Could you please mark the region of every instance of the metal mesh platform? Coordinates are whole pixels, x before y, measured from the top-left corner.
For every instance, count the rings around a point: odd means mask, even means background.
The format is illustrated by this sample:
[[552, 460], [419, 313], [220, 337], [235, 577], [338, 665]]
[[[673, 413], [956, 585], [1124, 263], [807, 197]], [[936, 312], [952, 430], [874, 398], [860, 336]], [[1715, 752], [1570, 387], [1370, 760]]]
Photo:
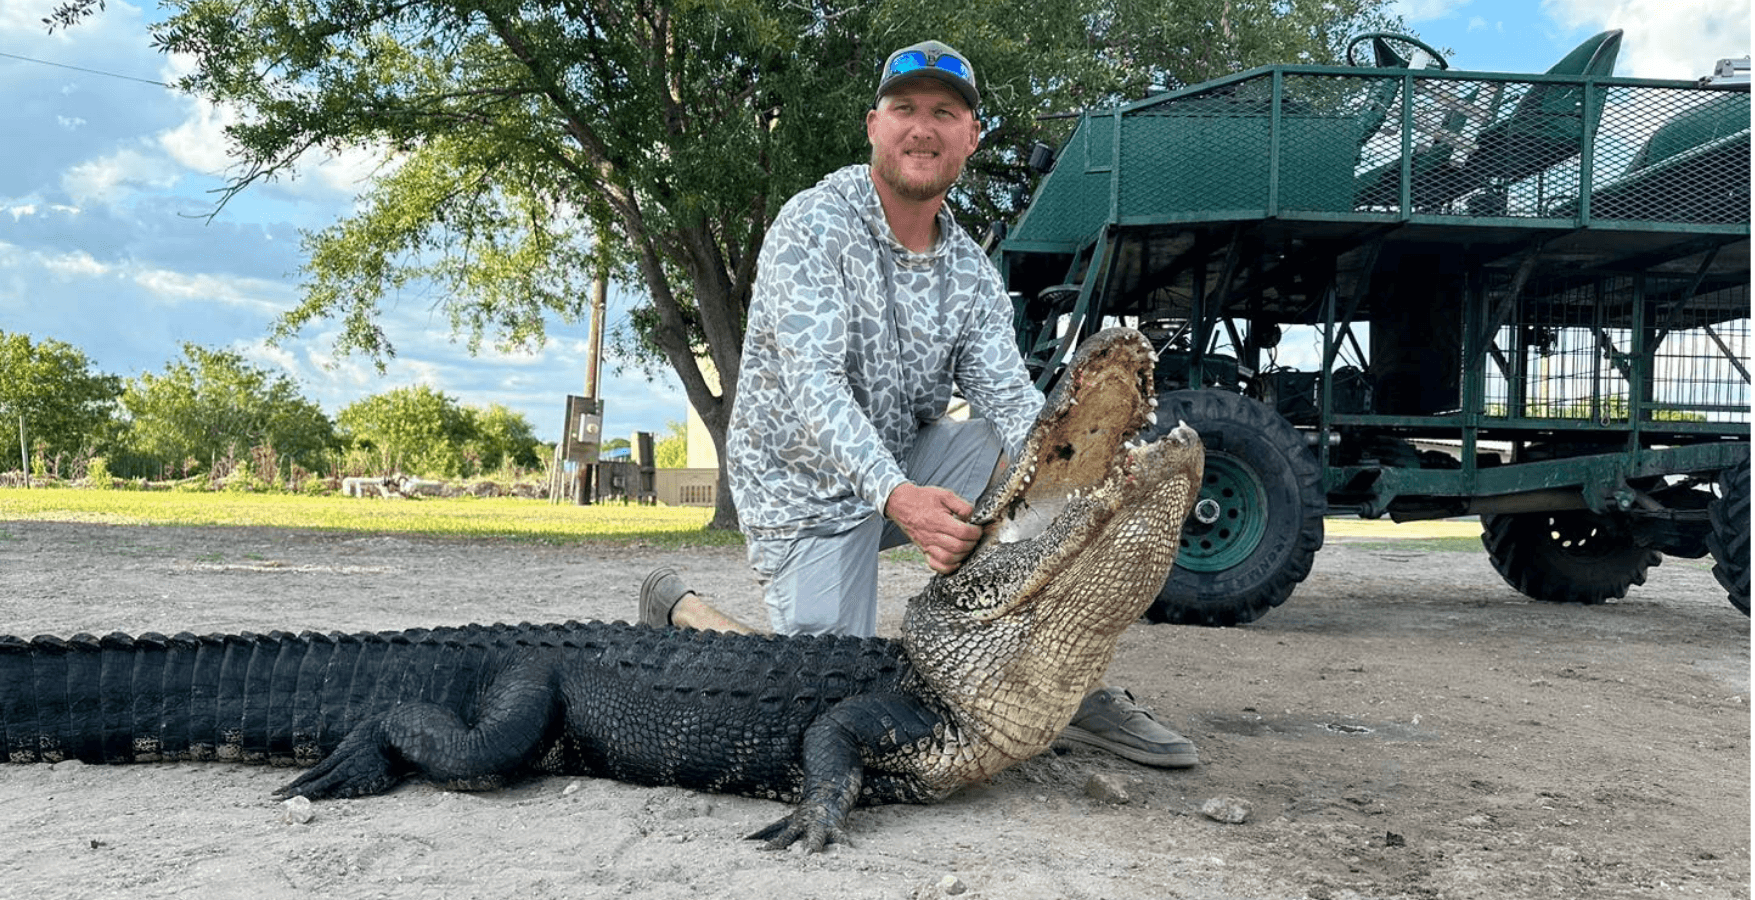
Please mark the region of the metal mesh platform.
[[1274, 218], [1367, 222], [1440, 220], [1498, 226], [1521, 222], [1551, 227], [1634, 226], [1668, 231], [1747, 229], [1750, 194], [1748, 86], [1711, 89], [1685, 82], [1429, 71], [1273, 67], [1087, 116], [1081, 122], [1008, 245], [1084, 245], [1104, 223], [1125, 227]]

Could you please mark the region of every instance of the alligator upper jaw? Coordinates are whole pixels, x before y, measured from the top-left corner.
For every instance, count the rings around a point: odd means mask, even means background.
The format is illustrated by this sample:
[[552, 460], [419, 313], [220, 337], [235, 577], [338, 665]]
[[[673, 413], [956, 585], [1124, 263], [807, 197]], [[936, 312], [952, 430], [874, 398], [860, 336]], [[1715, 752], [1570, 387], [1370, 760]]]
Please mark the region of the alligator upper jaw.
[[1122, 461], [1132, 436], [1155, 422], [1152, 382], [1155, 353], [1145, 337], [1133, 329], [1117, 328], [1104, 330], [1082, 342], [1066, 372], [1046, 402], [1021, 451], [1002, 482], [992, 487], [977, 501], [971, 521], [984, 528], [975, 555], [987, 547], [1027, 539], [1042, 533], [1065, 507], [1069, 497], [1103, 483]]

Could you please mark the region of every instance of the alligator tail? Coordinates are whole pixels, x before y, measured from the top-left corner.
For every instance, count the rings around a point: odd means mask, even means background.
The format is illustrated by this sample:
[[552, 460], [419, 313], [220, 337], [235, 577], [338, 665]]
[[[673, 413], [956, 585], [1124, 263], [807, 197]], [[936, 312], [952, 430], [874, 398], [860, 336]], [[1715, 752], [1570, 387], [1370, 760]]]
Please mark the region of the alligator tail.
[[0, 636], [0, 751], [6, 761], [20, 763], [71, 760], [107, 764], [184, 760], [222, 760], [308, 766], [325, 757], [362, 718], [403, 702], [423, 700], [445, 705], [468, 717], [482, 686], [510, 646], [553, 640], [580, 623], [552, 626], [480, 626], [372, 634], [285, 633], [220, 635], [162, 634], [19, 638]]

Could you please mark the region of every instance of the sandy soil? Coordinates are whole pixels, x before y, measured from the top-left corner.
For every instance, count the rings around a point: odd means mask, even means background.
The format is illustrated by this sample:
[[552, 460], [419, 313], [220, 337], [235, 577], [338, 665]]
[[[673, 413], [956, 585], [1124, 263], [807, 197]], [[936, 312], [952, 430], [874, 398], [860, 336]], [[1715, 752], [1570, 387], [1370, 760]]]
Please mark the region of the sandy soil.
[[[1332, 537], [1309, 581], [1286, 605], [1250, 627], [1216, 630], [1140, 624], [1129, 632], [1110, 676], [1198, 742], [1204, 764], [1188, 771], [1157, 771], [1090, 751], [1050, 753], [934, 807], [894, 806], [855, 812], [856, 845], [815, 856], [763, 852], [740, 837], [783, 814], [777, 803], [580, 779], [535, 779], [497, 793], [461, 795], [413, 783], [384, 797], [315, 804], [309, 823], [291, 824], [270, 793], [290, 771], [224, 764], [0, 766], [0, 895], [11, 897], [175, 897], [490, 898], [630, 897], [1013, 898], [1749, 898], [1750, 622], [1727, 604], [1703, 562], [1670, 559], [1624, 602], [1588, 609], [1528, 602], [1501, 583], [1480, 552], [1435, 552], [1404, 542]], [[640, 577], [664, 560], [746, 620], [764, 621], [739, 549], [661, 553], [648, 547], [573, 548], [281, 531], [0, 522], [0, 634], [385, 629], [449, 623], [630, 617]], [[886, 559], [882, 576], [886, 633], [927, 574], [918, 560]], [[1210, 798], [1236, 798], [1251, 810], [1242, 824], [1220, 824], [1199, 811]], [[1126, 789], [1126, 803], [1087, 795], [1094, 774]]]

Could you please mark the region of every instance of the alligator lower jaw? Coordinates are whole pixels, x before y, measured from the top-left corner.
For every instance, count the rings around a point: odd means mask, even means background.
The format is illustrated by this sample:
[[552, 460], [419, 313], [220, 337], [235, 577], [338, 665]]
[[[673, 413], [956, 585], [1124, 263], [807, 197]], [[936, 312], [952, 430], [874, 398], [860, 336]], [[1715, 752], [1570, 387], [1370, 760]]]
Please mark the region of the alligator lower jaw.
[[1098, 483], [1071, 490], [1058, 501], [1059, 511], [1039, 532], [1002, 547], [1015, 555], [1014, 565], [1030, 561], [1011, 596], [997, 598], [987, 609], [971, 610], [975, 619], [994, 621], [1025, 606], [1035, 606], [1034, 617], [1066, 614], [1083, 621], [1085, 631], [1118, 633], [1140, 616], [1158, 592], [1175, 559], [1182, 525], [1198, 495], [1204, 468], [1204, 453], [1198, 434], [1182, 423], [1152, 444], [1126, 444], [1115, 456], [1111, 467]]

